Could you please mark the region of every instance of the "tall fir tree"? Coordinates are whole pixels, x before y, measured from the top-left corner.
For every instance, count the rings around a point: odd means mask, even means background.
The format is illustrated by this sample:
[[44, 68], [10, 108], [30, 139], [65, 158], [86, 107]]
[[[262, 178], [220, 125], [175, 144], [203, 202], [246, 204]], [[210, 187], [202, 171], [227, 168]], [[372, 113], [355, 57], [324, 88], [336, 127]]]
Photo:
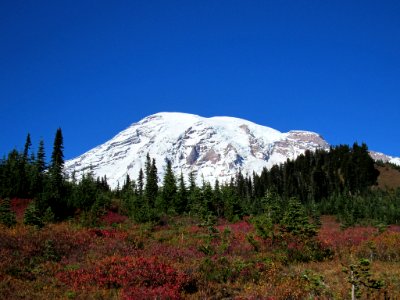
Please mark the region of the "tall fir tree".
[[31, 141], [30, 134], [28, 133], [25, 144], [24, 148], [23, 157], [24, 161], [27, 162], [29, 158], [29, 152], [32, 145]]
[[61, 185], [63, 180], [64, 155], [63, 152], [63, 137], [62, 133], [61, 128], [58, 128], [56, 132], [53, 148], [53, 150], [51, 158], [50, 175], [57, 185]]
[[42, 174], [45, 170], [46, 169], [45, 154], [44, 141], [42, 140], [40, 140], [38, 149], [36, 157], [36, 161], [37, 171]]
[[139, 197], [141, 197], [143, 196], [144, 180], [144, 174], [142, 168], [140, 168], [138, 177], [137, 182], [137, 193]]
[[167, 164], [165, 174], [163, 180], [163, 185], [160, 204], [160, 209], [165, 213], [169, 212], [167, 211], [172, 208], [175, 212], [177, 211], [177, 207], [175, 207], [176, 201], [177, 188], [175, 176], [172, 170], [172, 165], [170, 160], [167, 160]]
[[212, 200], [213, 211], [216, 213], [217, 217], [222, 217], [223, 213], [223, 209], [224, 205], [221, 191], [220, 186], [218, 179], [215, 182], [213, 194], [213, 202]]
[[196, 190], [198, 189], [196, 185], [196, 176], [194, 171], [191, 171], [189, 174], [189, 180], [188, 199], [188, 206], [189, 210], [192, 210], [193, 208], [195, 196]]
[[38, 200], [38, 208], [41, 214], [44, 214], [48, 207], [50, 206], [52, 211], [54, 214], [56, 219], [59, 220], [65, 218], [69, 213], [66, 196], [65, 194], [63, 170], [64, 166], [63, 143], [63, 137], [62, 133], [61, 128], [58, 128], [55, 136], [48, 177], [49, 177], [48, 182], [47, 180], [45, 191]]
[[45, 174], [44, 174], [46, 167], [45, 158], [45, 154], [44, 143], [42, 139], [39, 143], [38, 152], [37, 150], [36, 160], [34, 161], [32, 169], [33, 169], [32, 179], [31, 184], [31, 188], [33, 195], [37, 195], [42, 192], [43, 192], [44, 184], [44, 180]]
[[132, 190], [132, 184], [129, 174], [126, 174], [126, 176], [123, 187], [122, 188], [122, 193], [127, 192], [131, 192]]
[[[145, 189], [145, 194], [148, 205], [150, 209], [154, 209], [156, 199], [158, 194], [158, 180], [157, 169], [155, 159], [153, 159], [150, 165], [146, 161], [146, 171], [147, 175]], [[150, 159], [147, 160], [150, 161]]]
[[145, 170], [146, 180], [149, 178], [151, 170], [152, 165], [151, 160], [151, 158], [148, 152], [146, 156], [145, 166]]
[[216, 213], [214, 209], [215, 208], [213, 204], [214, 196], [212, 188], [210, 183], [208, 182], [204, 182], [203, 180], [202, 193], [201, 214], [202, 218], [211, 215], [215, 215]]
[[175, 205], [174, 205], [177, 212], [178, 213], [180, 214], [186, 211], [187, 210], [188, 200], [188, 191], [187, 191], [184, 179], [183, 173], [181, 171], [180, 175], [179, 180], [178, 192], [177, 193]]

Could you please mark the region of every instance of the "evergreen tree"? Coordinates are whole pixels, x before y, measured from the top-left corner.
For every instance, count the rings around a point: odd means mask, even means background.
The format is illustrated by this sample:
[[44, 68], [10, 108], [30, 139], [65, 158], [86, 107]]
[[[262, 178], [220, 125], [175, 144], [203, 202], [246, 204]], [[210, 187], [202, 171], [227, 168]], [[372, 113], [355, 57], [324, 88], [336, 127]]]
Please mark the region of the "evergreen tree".
[[[141, 167], [137, 180], [137, 184], [135, 188], [135, 193], [125, 193], [122, 195], [128, 214], [134, 221], [139, 223], [146, 222], [150, 220], [152, 215], [147, 199], [144, 194], [144, 173]], [[150, 167], [151, 169], [151, 164]]]
[[32, 145], [31, 141], [30, 134], [28, 133], [25, 144], [24, 148], [23, 157], [24, 161], [27, 162], [28, 160], [29, 151]]
[[138, 177], [137, 182], [137, 192], [140, 198], [141, 197], [143, 196], [144, 180], [144, 176], [142, 168], [140, 168]]
[[262, 183], [263, 180], [261, 176], [260, 176], [254, 172], [253, 173], [253, 179], [254, 195], [256, 199], [258, 199], [262, 198], [265, 193], [264, 186]]
[[55, 218], [54, 214], [51, 209], [52, 208], [48, 207], [45, 212], [42, 218], [42, 220], [44, 224], [48, 224], [54, 222]]
[[230, 185], [225, 185], [221, 187], [221, 192], [224, 203], [224, 211], [223, 213], [225, 218], [229, 221], [235, 221], [241, 218], [241, 210], [236, 193], [235, 192], [234, 179], [232, 178]]
[[181, 214], [186, 211], [188, 203], [188, 192], [186, 188], [184, 179], [182, 171], [179, 178], [179, 185], [176, 197], [176, 201], [174, 206], [176, 210], [177, 213]]
[[42, 174], [45, 170], [46, 169], [45, 156], [44, 142], [42, 139], [39, 143], [38, 151], [36, 157], [37, 155], [36, 161], [37, 171]]
[[86, 212], [90, 210], [94, 203], [99, 192], [95, 181], [94, 180], [92, 173], [88, 173], [83, 175], [79, 183], [75, 187], [71, 196], [69, 206], [75, 208], [73, 209], [78, 209], [82, 210]]
[[189, 192], [192, 193], [196, 188], [196, 176], [194, 171], [191, 171], [189, 174]]
[[146, 180], [149, 178], [151, 170], [152, 165], [151, 161], [151, 157], [150, 157], [149, 153], [147, 153], [146, 158], [145, 166], [145, 170]]
[[70, 212], [67, 205], [67, 201], [65, 193], [64, 184], [63, 168], [64, 166], [63, 143], [63, 138], [61, 128], [58, 128], [56, 132], [50, 166], [49, 171], [49, 179], [47, 183], [45, 188], [45, 192], [38, 199], [38, 208], [42, 216], [50, 205], [56, 219], [62, 219], [66, 217]]
[[370, 268], [370, 261], [364, 258], [359, 260], [357, 264], [352, 264], [347, 268], [343, 270], [348, 276], [348, 281], [351, 285], [351, 299], [353, 300], [361, 298], [363, 290], [367, 292], [367, 295], [363, 294], [369, 300], [370, 292], [374, 290], [378, 290], [382, 289], [385, 285], [384, 281], [372, 278], [372, 274]]
[[132, 192], [132, 184], [129, 174], [127, 174], [126, 177], [124, 184], [121, 191], [122, 193], [127, 192]]
[[97, 193], [94, 203], [91, 208], [90, 212], [91, 216], [91, 219], [94, 220], [95, 225], [101, 217], [106, 213], [108, 208], [110, 207], [111, 201], [111, 200], [108, 194], [104, 193]]
[[59, 187], [62, 185], [63, 179], [64, 156], [63, 153], [63, 137], [62, 133], [61, 128], [58, 128], [56, 132], [54, 143], [53, 150], [51, 158], [50, 175], [55, 184]]
[[274, 224], [271, 217], [268, 213], [265, 213], [254, 217], [253, 216], [251, 220], [254, 225], [257, 235], [263, 239], [272, 238], [273, 242], [275, 237], [274, 230]]
[[21, 189], [18, 196], [25, 198], [31, 198], [32, 196], [32, 181], [34, 178], [34, 173], [33, 166], [32, 166], [30, 158], [29, 153], [32, 143], [31, 144], [30, 134], [28, 133], [25, 144], [24, 149], [22, 156], [22, 158], [20, 161], [19, 168], [19, 172], [21, 187], [20, 186]]
[[197, 188], [196, 183], [196, 178], [194, 170], [189, 173], [189, 188], [188, 193], [189, 191], [188, 198], [188, 206], [189, 210], [192, 210], [193, 206], [193, 202], [195, 197], [194, 195]]
[[158, 180], [156, 164], [155, 160], [153, 159], [149, 167], [147, 162], [146, 165], [146, 171], [147, 175], [145, 188], [145, 192], [146, 200], [150, 209], [154, 209], [156, 199], [158, 194]]
[[[97, 177], [96, 182], [97, 189], [102, 192], [109, 192], [110, 190], [110, 188], [108, 184], [106, 175], [102, 176], [104, 177]], [[72, 179], [72, 182], [75, 182], [76, 185], [76, 180]], [[73, 171], [72, 176], [73, 177], [75, 176]]]
[[379, 175], [379, 171], [375, 167], [375, 162], [369, 154], [367, 145], [364, 142], [360, 147], [356, 144], [353, 145], [353, 159], [357, 167], [355, 171], [357, 174], [357, 187], [359, 191], [363, 191], [367, 189], [367, 188], [376, 184], [377, 179]]
[[25, 164], [22, 157], [18, 151], [14, 149], [8, 155], [3, 168], [3, 180], [1, 183], [3, 186], [2, 190], [3, 190], [2, 196], [9, 197], [19, 197], [24, 196], [24, 188], [25, 184], [24, 168]]
[[223, 216], [223, 212], [224, 206], [222, 195], [218, 179], [215, 182], [213, 194], [213, 200], [212, 202], [213, 210], [216, 214], [217, 217], [221, 217]]
[[172, 208], [175, 212], [177, 211], [176, 202], [177, 189], [176, 180], [174, 174], [172, 170], [172, 165], [170, 160], [167, 160], [167, 164], [165, 174], [163, 180], [163, 186], [158, 209], [162, 212], [167, 213], [168, 210]]
[[28, 206], [25, 211], [24, 216], [24, 224], [29, 225], [36, 226], [40, 228], [44, 226], [44, 224], [39, 211], [34, 200]]
[[315, 201], [318, 202], [327, 197], [328, 197], [328, 189], [329, 191], [328, 182], [325, 172], [322, 170], [321, 166], [319, 166], [315, 168], [315, 169], [312, 173], [311, 177], [310, 192], [310, 198]]
[[121, 191], [121, 197], [123, 201], [123, 208], [128, 215], [132, 217], [137, 209], [137, 201], [136, 203], [137, 197], [136, 192], [137, 188], [135, 182], [136, 181], [131, 181], [129, 174], [127, 174], [126, 177], [124, 184]]
[[300, 237], [308, 238], [316, 235], [316, 226], [310, 223], [304, 209], [299, 200], [295, 198], [290, 198], [288, 207], [283, 216], [281, 224], [283, 225], [285, 231], [295, 235], [302, 236]]
[[46, 168], [45, 160], [45, 156], [44, 143], [42, 139], [39, 144], [38, 151], [37, 150], [36, 160], [32, 160], [33, 164], [31, 170], [32, 170], [31, 179], [31, 189], [30, 187], [33, 196], [37, 196], [39, 193], [43, 192], [44, 184], [44, 179], [45, 175], [44, 172]]
[[34, 193], [33, 188], [32, 182], [34, 179], [34, 168], [32, 164], [33, 160], [31, 160], [31, 156], [29, 156], [30, 149], [32, 144], [31, 141], [30, 134], [28, 133], [25, 144], [21, 162], [20, 163], [21, 188], [21, 190], [19, 196], [25, 198], [32, 198]]
[[114, 189], [114, 194], [116, 198], [120, 198], [121, 196], [121, 190], [119, 181], [117, 181], [117, 186], [115, 190]]
[[203, 182], [202, 193], [201, 213], [202, 218], [207, 217], [207, 218], [211, 215], [215, 215], [216, 213], [213, 206], [214, 194], [210, 183], [208, 182]]
[[191, 192], [189, 197], [190, 205], [190, 212], [196, 216], [201, 216], [204, 211], [203, 210], [203, 196], [202, 189], [196, 186], [193, 191], [194, 192]]
[[266, 194], [261, 200], [261, 202], [262, 212], [268, 216], [271, 220], [273, 224], [277, 224], [281, 223], [285, 210], [287, 206], [287, 202], [273, 190], [269, 190]]
[[11, 210], [10, 199], [8, 198], [4, 198], [6, 199], [0, 200], [0, 223], [8, 227], [14, 226], [16, 223], [16, 218], [15, 213]]

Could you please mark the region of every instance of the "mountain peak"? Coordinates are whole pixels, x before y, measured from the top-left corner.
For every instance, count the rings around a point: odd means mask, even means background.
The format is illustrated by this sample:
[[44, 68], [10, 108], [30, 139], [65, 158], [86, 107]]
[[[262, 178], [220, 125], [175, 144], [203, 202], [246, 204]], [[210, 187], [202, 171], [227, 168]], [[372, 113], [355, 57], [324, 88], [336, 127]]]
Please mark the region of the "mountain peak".
[[328, 149], [329, 145], [322, 137], [315, 133], [307, 131], [294, 130], [287, 133], [282, 133], [272, 128], [256, 124], [250, 121], [238, 118], [223, 116], [207, 118], [192, 114], [175, 112], [160, 112], [144, 118], [118, 134], [114, 138], [74, 159], [65, 162], [65, 170], [67, 174], [75, 172], [78, 177], [90, 171], [96, 176], [107, 176], [109, 184], [113, 187], [123, 184], [127, 174], [132, 178], [137, 178], [140, 168], [144, 168], [144, 164], [147, 153], [156, 160], [160, 178], [163, 177], [166, 161], [171, 161], [173, 170], [177, 173], [182, 172], [186, 177], [191, 172], [197, 173], [197, 182], [204, 180], [213, 182], [217, 179], [223, 182], [228, 180], [240, 170], [244, 173], [261, 172], [264, 167], [269, 168], [274, 165], [296, 157], [307, 150]]

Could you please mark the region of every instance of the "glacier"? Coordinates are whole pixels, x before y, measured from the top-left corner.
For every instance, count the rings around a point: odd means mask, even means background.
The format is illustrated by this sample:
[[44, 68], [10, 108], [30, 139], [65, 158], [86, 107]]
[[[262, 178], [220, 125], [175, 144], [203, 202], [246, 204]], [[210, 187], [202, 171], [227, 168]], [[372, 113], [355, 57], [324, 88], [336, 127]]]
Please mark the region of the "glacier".
[[114, 188], [123, 185], [128, 173], [132, 180], [137, 178], [140, 168], [144, 169], [147, 152], [156, 162], [160, 183], [163, 177], [167, 160], [171, 161], [173, 171], [178, 175], [182, 172], [186, 180], [191, 172], [196, 173], [196, 180], [200, 185], [203, 180], [212, 183], [217, 179], [222, 183], [228, 181], [240, 171], [245, 175], [250, 175], [254, 172], [259, 173], [265, 168], [270, 168], [274, 165], [282, 163], [289, 159], [293, 159], [307, 150], [329, 149], [329, 144], [318, 134], [310, 131], [294, 130], [284, 133], [269, 127], [259, 125], [243, 119], [231, 117], [213, 117], [207, 118], [192, 114], [173, 112], [164, 112], [151, 115], [133, 124], [108, 141], [77, 157], [65, 162], [65, 172], [70, 178], [74, 172], [76, 179], [90, 172], [96, 177], [106, 176], [110, 187]]

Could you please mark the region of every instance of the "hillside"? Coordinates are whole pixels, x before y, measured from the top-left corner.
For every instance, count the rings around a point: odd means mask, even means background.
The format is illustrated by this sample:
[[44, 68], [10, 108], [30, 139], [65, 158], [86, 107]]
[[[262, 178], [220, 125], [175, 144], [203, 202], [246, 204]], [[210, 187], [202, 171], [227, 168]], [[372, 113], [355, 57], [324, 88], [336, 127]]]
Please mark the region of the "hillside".
[[380, 173], [377, 181], [378, 183], [378, 187], [384, 189], [396, 189], [400, 187], [400, 171], [392, 166], [387, 164], [385, 165], [377, 165], [376, 167], [379, 171]]

